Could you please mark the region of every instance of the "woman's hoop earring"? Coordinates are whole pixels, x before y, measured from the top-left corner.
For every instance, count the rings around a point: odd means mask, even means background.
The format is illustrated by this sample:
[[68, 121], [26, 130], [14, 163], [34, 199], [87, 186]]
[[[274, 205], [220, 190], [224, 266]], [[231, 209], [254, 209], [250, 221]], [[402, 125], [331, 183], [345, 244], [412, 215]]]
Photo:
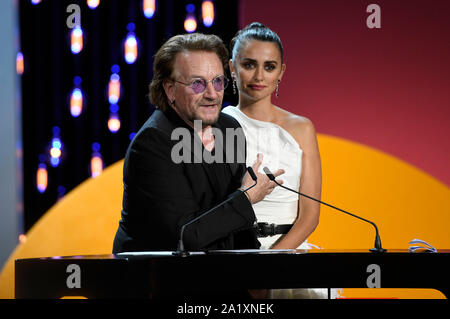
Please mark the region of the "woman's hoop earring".
[[278, 80], [277, 82], [276, 89], [276, 96], [278, 99], [279, 93], [279, 83], [282, 81]]

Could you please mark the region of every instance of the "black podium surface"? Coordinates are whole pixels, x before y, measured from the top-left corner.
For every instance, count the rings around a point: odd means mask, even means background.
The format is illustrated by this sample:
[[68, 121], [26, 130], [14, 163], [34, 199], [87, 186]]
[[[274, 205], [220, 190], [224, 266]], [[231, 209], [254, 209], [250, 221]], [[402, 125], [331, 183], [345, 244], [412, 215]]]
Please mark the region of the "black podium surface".
[[298, 250], [281, 251], [216, 251], [191, 253], [187, 256], [177, 256], [169, 252], [147, 252], [116, 255], [80, 256], [19, 259], [15, 261], [15, 298], [60, 298], [66, 296], [83, 296], [89, 298], [164, 298], [196, 296], [233, 296], [251, 289], [308, 288], [431, 288], [439, 290], [448, 298], [450, 297], [450, 250], [441, 250], [437, 253], [412, 253], [402, 250], [393, 250], [383, 253], [374, 253], [366, 251]]

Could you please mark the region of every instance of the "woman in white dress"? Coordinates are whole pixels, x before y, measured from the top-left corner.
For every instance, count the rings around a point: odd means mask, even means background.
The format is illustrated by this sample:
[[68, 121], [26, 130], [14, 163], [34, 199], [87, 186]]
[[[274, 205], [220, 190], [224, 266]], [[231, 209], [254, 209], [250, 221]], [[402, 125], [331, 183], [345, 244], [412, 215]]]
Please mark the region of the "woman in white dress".
[[[231, 44], [232, 58], [229, 64], [234, 87], [239, 93], [239, 105], [225, 107], [223, 112], [235, 117], [243, 128], [247, 141], [247, 165], [251, 165], [257, 154], [263, 162], [259, 167], [259, 173], [264, 174], [262, 170], [266, 165], [273, 173], [281, 168], [285, 172], [280, 177], [285, 186], [297, 190], [314, 198], [321, 199], [321, 163], [315, 129], [311, 121], [304, 117], [293, 114], [271, 103], [274, 91], [278, 97], [278, 91], [286, 66], [283, 62], [283, 50], [281, 42], [277, 34], [262, 24], [254, 22], [237, 33]], [[308, 248], [307, 239], [318, 225], [320, 208], [319, 203], [279, 187], [277, 187], [261, 201], [253, 205], [258, 222], [265, 222], [277, 224], [294, 224], [287, 234], [261, 238], [262, 249], [285, 249]], [[250, 199], [252, 194], [250, 189]]]
[[[233, 84], [233, 91], [239, 91], [239, 102], [237, 106], [228, 106], [222, 110], [239, 121], [244, 131], [247, 142], [247, 166], [253, 165], [254, 159], [258, 156], [257, 165], [259, 169], [257, 174], [264, 174], [262, 168], [267, 167], [278, 176], [285, 186], [317, 199], [321, 199], [321, 162], [315, 129], [311, 121], [305, 117], [293, 114], [272, 103], [273, 92], [278, 98], [278, 89], [287, 66], [283, 63], [283, 47], [277, 34], [262, 24], [255, 22], [238, 32], [231, 42], [232, 58], [229, 63]], [[277, 224], [292, 224], [292, 228], [286, 234], [260, 238], [261, 249], [282, 249], [311, 248], [311, 244], [307, 243], [307, 239], [319, 223], [320, 204], [277, 186], [264, 199], [252, 205], [258, 221]], [[276, 289], [268, 291], [251, 291], [256, 298], [327, 298], [327, 289]], [[252, 190], [248, 192], [251, 201]], [[285, 171], [280, 175], [281, 170]]]

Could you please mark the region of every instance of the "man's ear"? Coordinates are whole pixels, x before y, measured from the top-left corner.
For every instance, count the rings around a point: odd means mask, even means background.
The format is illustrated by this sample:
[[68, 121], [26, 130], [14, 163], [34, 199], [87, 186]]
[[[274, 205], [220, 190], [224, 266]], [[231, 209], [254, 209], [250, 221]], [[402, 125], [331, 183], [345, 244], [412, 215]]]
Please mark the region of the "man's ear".
[[169, 101], [169, 105], [170, 104], [172, 103], [170, 102], [175, 100], [175, 83], [172, 81], [168, 80], [164, 80], [163, 85], [164, 90], [167, 97]]

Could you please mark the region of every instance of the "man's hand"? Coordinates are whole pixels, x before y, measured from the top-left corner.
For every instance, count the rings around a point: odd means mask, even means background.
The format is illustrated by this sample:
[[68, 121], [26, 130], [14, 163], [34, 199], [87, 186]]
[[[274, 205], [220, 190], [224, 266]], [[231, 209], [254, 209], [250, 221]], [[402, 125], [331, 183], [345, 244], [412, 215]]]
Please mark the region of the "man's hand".
[[[259, 153], [255, 162], [252, 167], [257, 177], [257, 185], [245, 193], [252, 205], [262, 200], [266, 195], [270, 194], [277, 185], [277, 184], [269, 179], [266, 174], [262, 174], [258, 172], [258, 170], [262, 163], [263, 155]], [[242, 183], [241, 188], [244, 189], [251, 186], [254, 183], [248, 172], [244, 176]], [[275, 178], [284, 173], [284, 169], [279, 169], [272, 174], [276, 177]], [[284, 181], [276, 179], [277, 182], [281, 184]]]

